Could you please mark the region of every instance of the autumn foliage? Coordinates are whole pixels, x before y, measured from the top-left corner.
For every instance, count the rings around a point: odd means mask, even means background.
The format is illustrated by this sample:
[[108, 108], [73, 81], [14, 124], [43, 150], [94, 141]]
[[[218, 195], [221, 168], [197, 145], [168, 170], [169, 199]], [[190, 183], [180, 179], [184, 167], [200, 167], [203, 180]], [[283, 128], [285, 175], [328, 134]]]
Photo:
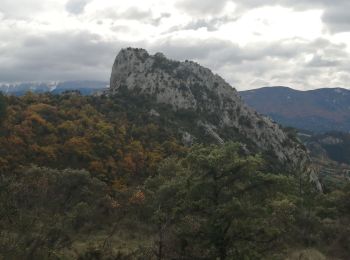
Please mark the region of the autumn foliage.
[[175, 138], [175, 134], [161, 126], [145, 111], [118, 106], [112, 100], [76, 95], [67, 95], [55, 96], [47, 94], [35, 95], [29, 93], [22, 97], [8, 97], [7, 116], [3, 123], [0, 138], [0, 171], [4, 172], [22, 166], [35, 165], [62, 169], [66, 168], [79, 169], [87, 169], [92, 173], [112, 182], [116, 178], [135, 176], [142, 178], [155, 171], [158, 163], [171, 154], [179, 154], [186, 150]]

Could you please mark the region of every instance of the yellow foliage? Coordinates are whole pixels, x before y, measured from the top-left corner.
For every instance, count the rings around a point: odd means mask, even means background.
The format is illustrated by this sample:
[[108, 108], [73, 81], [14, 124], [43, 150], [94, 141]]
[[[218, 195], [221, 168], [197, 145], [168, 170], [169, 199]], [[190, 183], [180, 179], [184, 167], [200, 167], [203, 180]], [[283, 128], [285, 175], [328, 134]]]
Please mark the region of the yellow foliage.
[[67, 153], [72, 154], [72, 153], [77, 155], [85, 157], [89, 157], [91, 154], [91, 144], [83, 137], [73, 137], [67, 141], [64, 145], [64, 148]]
[[47, 104], [41, 103], [37, 103], [39, 104], [34, 104], [28, 107], [28, 110], [38, 113], [43, 112], [48, 112], [52, 113], [56, 112], [57, 108], [53, 106]]
[[127, 189], [127, 187], [125, 183], [122, 179], [116, 179], [112, 182], [112, 186], [115, 190], [120, 191], [126, 191]]

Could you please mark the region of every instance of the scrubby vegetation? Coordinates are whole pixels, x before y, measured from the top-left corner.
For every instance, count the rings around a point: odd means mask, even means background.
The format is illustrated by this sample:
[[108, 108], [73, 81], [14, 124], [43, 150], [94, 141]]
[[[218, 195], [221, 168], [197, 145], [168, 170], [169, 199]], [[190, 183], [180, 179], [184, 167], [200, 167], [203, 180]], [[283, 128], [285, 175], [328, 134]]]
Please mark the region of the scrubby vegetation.
[[[329, 187], [326, 194], [317, 193], [305, 174], [289, 174], [279, 171], [270, 171], [272, 162], [260, 154], [247, 154], [240, 144], [231, 142], [219, 147], [204, 138], [192, 147], [185, 147], [181, 141], [181, 126], [191, 127], [196, 131], [191, 118], [184, 118], [166, 107], [128, 96], [102, 97], [84, 97], [76, 94], [54, 95], [34, 95], [30, 93], [22, 97], [0, 97], [0, 108], [5, 108], [0, 127], [0, 259], [320, 259], [328, 257], [350, 259], [350, 184], [339, 188]], [[148, 112], [154, 107], [161, 114], [157, 117]]]

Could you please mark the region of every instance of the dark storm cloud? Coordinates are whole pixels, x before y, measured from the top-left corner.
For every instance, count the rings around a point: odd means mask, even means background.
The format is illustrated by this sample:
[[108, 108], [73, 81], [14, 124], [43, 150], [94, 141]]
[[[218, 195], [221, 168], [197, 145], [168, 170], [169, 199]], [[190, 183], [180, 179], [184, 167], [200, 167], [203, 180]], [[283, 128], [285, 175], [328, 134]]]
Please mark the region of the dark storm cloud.
[[0, 53], [5, 53], [0, 58], [0, 81], [6, 82], [9, 81], [32, 80], [77, 79], [95, 79], [108, 80], [109, 75], [113, 60], [120, 48], [129, 45], [124, 42], [108, 42], [103, 40], [100, 36], [86, 32], [63, 32], [61, 33], [52, 33], [41, 36], [26, 36], [19, 40], [15, 49], [9, 46], [0, 47]]

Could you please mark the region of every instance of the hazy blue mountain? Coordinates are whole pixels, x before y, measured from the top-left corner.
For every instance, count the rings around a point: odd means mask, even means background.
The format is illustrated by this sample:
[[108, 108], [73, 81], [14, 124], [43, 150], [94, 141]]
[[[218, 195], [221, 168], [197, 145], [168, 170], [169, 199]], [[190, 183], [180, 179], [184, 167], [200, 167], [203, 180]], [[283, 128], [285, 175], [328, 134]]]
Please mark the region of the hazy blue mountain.
[[6, 94], [19, 96], [23, 95], [29, 91], [36, 93], [41, 93], [50, 92], [54, 94], [59, 94], [65, 91], [74, 90], [78, 90], [84, 95], [89, 95], [101, 90], [105, 89], [109, 86], [107, 82], [99, 81], [59, 81], [55, 82], [29, 82], [6, 84], [0, 84], [0, 91]]
[[260, 113], [268, 116], [277, 122], [283, 125], [316, 132], [339, 131], [350, 132], [350, 90], [339, 88], [328, 88], [306, 91], [300, 91], [285, 87], [265, 87], [258, 89], [245, 91], [241, 91], [240, 94], [245, 102]]

